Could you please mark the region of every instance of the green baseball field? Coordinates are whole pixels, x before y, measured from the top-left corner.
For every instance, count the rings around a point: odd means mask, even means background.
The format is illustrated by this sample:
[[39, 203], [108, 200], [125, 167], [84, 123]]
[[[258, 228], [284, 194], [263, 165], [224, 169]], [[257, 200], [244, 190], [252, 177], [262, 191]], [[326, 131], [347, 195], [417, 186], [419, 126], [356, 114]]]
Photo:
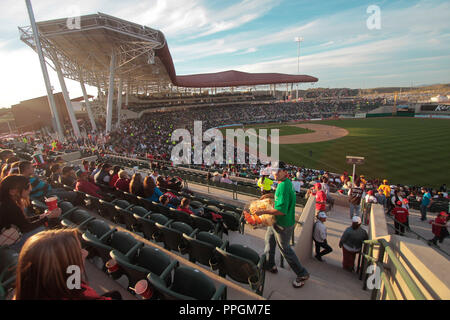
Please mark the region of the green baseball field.
[[[341, 173], [345, 171], [352, 172], [352, 166], [346, 163], [346, 155], [366, 157], [365, 164], [357, 167], [357, 172], [371, 178], [389, 179], [389, 183], [438, 187], [444, 183], [450, 184], [450, 121], [437, 119], [397, 118], [376, 118], [374, 119], [340, 120], [313, 122], [309, 123], [332, 126], [330, 130], [336, 127], [348, 130], [348, 135], [333, 140], [311, 143], [302, 143], [280, 144], [280, 159], [289, 163], [309, 168], [329, 170], [330, 172]], [[302, 141], [300, 134], [310, 134], [311, 130], [294, 127], [290, 124], [272, 124], [265, 126], [258, 125], [257, 128], [280, 128], [280, 143], [288, 135], [296, 135], [298, 143]]]

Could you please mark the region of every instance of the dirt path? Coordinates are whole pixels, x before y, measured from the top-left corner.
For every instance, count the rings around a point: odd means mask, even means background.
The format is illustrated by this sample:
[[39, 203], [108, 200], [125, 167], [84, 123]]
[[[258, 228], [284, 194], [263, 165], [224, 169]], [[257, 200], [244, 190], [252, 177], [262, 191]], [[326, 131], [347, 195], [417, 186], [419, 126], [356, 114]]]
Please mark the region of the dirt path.
[[313, 133], [300, 134], [296, 135], [280, 136], [279, 141], [280, 144], [291, 144], [312, 143], [333, 140], [341, 138], [346, 136], [350, 133], [345, 129], [333, 126], [307, 123], [308, 124], [304, 124], [292, 125], [293, 126], [308, 129], [314, 131]]

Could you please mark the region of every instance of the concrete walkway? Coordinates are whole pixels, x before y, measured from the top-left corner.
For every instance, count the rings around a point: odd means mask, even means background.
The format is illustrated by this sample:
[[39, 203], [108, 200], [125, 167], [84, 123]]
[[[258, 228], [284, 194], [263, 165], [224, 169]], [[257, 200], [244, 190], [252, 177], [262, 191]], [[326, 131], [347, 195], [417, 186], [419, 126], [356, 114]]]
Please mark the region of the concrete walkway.
[[[292, 282], [295, 278], [295, 275], [285, 261], [285, 268], [280, 268], [280, 254], [278, 248], [276, 252], [276, 261], [279, 271], [276, 275], [266, 271], [266, 282], [263, 296], [270, 300], [365, 300], [370, 299], [370, 292], [362, 290], [362, 284], [356, 273], [351, 273], [342, 269], [342, 250], [338, 245], [341, 236], [347, 227], [351, 225], [348, 208], [335, 206], [326, 223], [328, 230], [328, 242], [334, 251], [323, 258], [324, 262], [320, 262], [313, 258], [301, 262], [311, 275], [304, 287], [297, 289], [292, 286]], [[227, 240], [232, 244], [243, 244], [253, 249], [261, 255], [264, 251], [264, 245], [265, 229], [253, 229], [246, 224], [244, 235], [234, 232], [230, 233]], [[249, 201], [255, 200], [255, 197], [239, 195], [239, 200], [233, 200], [230, 192], [229, 196], [224, 192], [210, 188], [211, 193], [208, 197], [220, 198], [224, 202], [244, 205]], [[207, 193], [207, 187], [189, 183], [189, 189], [196, 193]], [[301, 214], [303, 208], [297, 207], [296, 213]]]

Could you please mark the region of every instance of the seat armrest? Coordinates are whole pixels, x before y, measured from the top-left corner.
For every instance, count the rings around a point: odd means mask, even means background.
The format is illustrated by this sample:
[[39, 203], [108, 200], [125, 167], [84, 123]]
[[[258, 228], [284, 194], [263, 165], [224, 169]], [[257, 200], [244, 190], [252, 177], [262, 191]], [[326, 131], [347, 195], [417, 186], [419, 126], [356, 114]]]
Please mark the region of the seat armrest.
[[193, 238], [194, 238], [194, 237], [199, 231], [199, 229], [197, 228], [193, 230], [193, 231], [189, 236]]
[[263, 268], [267, 257], [267, 253], [265, 253], [260, 256], [260, 262], [259, 260], [257, 267], [258, 265], [258, 269], [265, 269]]
[[118, 229], [114, 228], [112, 229], [106, 233], [101, 237], [100, 237], [99, 241], [103, 242], [108, 237], [113, 233], [117, 231], [117, 230]]
[[215, 293], [211, 298], [211, 300], [226, 300], [227, 296], [227, 287], [224, 285], [220, 285], [218, 289], [217, 289]]
[[90, 222], [96, 219], [95, 217], [91, 217], [89, 218], [84, 221], [79, 225], [78, 224], [78, 229], [82, 229]]
[[226, 251], [226, 250], [228, 247], [229, 242], [227, 239], [222, 245], [220, 248], [221, 249]]
[[140, 242], [138, 243], [129, 250], [125, 255], [127, 258], [128, 259], [130, 259], [137, 251], [138, 250], [142, 247], [144, 246], [144, 244]]
[[179, 263], [177, 260], [175, 260], [171, 262], [162, 273], [161, 272], [160, 278], [165, 280], [170, 274], [172, 270], [176, 267], [178, 267]]
[[79, 209], [79, 207], [78, 206], [74, 206], [74, 207], [70, 209], [59, 217], [60, 220], [62, 220], [66, 218], [66, 217], [77, 209]]

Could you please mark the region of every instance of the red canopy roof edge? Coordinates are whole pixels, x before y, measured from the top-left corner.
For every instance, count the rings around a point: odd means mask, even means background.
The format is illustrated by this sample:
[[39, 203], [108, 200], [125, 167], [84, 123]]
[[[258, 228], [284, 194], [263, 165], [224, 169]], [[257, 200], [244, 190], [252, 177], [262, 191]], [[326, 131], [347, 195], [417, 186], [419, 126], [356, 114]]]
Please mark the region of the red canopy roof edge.
[[292, 75], [276, 73], [247, 73], [233, 70], [215, 73], [189, 75], [177, 76], [171, 55], [167, 43], [163, 48], [156, 50], [156, 54], [160, 59], [164, 65], [171, 80], [174, 85], [181, 87], [203, 88], [222, 87], [251, 86], [256, 85], [279, 84], [293, 83], [310, 82], [317, 82], [318, 78], [307, 75]]

